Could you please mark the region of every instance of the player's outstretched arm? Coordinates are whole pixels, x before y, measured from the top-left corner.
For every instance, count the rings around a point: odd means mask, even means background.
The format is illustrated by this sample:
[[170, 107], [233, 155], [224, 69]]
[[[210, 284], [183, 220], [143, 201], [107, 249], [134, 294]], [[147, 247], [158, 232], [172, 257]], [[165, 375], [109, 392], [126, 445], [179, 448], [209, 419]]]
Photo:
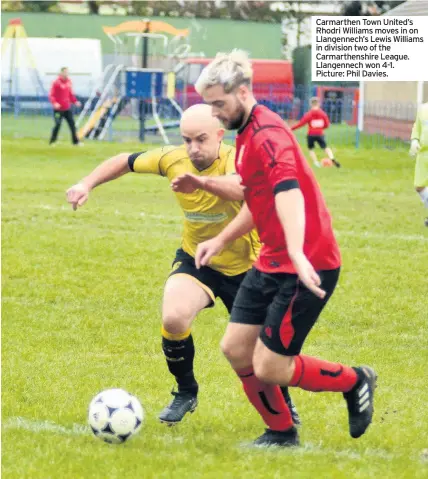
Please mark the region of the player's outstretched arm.
[[416, 119], [413, 126], [411, 134], [411, 143], [410, 150], [409, 152], [410, 156], [416, 156], [418, 153], [420, 149], [420, 140], [421, 136], [422, 124], [419, 113], [420, 113], [418, 110], [417, 114]]
[[291, 126], [291, 130], [295, 130], [300, 128], [306, 124], [307, 124], [309, 120], [308, 113], [305, 113], [302, 118], [295, 124]]
[[303, 251], [305, 228], [305, 211], [303, 194], [299, 188], [294, 188], [287, 191], [282, 191], [276, 194], [275, 199], [277, 213], [283, 228], [287, 244], [288, 253], [291, 260], [301, 281], [316, 295], [323, 299], [326, 293], [319, 287], [321, 283], [319, 276], [316, 272], [311, 264], [306, 257]]
[[238, 215], [226, 226], [222, 232], [215, 237], [198, 245], [195, 257], [195, 263], [197, 268], [208, 265], [212, 257], [218, 255], [224, 248], [227, 244], [248, 233], [254, 228], [254, 223], [253, 218], [245, 202]]
[[123, 153], [106, 160], [97, 167], [86, 177], [82, 179], [79, 183], [69, 188], [66, 192], [67, 201], [71, 204], [74, 210], [83, 205], [87, 201], [90, 191], [97, 186], [117, 178], [131, 171], [128, 164], [129, 153]]
[[186, 193], [193, 193], [197, 188], [211, 193], [223, 199], [233, 201], [239, 201], [244, 199], [244, 189], [240, 183], [240, 176], [235, 174], [215, 177], [205, 176], [199, 176], [187, 173], [174, 179], [171, 183], [172, 190], [175, 192]]

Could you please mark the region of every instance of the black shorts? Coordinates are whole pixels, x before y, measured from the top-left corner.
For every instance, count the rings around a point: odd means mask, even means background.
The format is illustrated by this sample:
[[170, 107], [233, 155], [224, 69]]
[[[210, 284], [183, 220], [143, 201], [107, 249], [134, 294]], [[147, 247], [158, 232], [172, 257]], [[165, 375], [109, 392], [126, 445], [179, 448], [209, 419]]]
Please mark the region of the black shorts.
[[172, 265], [173, 270], [170, 275], [184, 274], [189, 276], [197, 282], [208, 294], [213, 302], [207, 307], [213, 307], [216, 297], [220, 298], [229, 312], [232, 310], [232, 306], [240, 286], [247, 273], [232, 276], [228, 276], [204, 265], [199, 269], [196, 268], [194, 258], [180, 248], [177, 250], [175, 258]]
[[277, 273], [273, 274], [263, 273], [253, 267], [247, 274], [240, 288], [231, 312], [231, 322], [263, 326], [260, 337], [268, 349], [282, 355], [291, 356], [299, 354], [307, 336], [334, 290], [339, 277], [340, 268], [326, 271], [318, 271], [321, 281], [321, 288], [326, 291], [325, 299], [320, 299], [304, 286], [298, 279], [297, 275], [285, 273]]
[[308, 135], [307, 138], [307, 145], [309, 149], [313, 149], [315, 145], [315, 143], [318, 143], [321, 148], [325, 149], [327, 146], [327, 144], [324, 136], [314, 135]]

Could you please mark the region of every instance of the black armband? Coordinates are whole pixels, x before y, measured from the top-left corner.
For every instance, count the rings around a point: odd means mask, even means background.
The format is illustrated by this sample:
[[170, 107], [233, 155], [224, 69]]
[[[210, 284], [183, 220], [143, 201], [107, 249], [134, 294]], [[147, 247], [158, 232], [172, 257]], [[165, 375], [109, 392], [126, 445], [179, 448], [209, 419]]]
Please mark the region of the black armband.
[[135, 161], [137, 158], [139, 156], [146, 151], [142, 151], [140, 152], [134, 153], [130, 155], [129, 154], [128, 161], [128, 165], [131, 171], [134, 171], [134, 165]]

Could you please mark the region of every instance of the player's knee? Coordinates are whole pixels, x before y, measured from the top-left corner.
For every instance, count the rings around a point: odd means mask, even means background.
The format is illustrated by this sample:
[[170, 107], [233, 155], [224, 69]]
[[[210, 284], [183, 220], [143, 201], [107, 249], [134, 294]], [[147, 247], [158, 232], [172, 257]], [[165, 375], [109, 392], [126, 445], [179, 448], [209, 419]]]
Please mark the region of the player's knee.
[[254, 368], [254, 372], [257, 378], [261, 381], [268, 384], [275, 384], [278, 382], [276, 379], [275, 369], [273, 365], [270, 361], [263, 360], [259, 361], [254, 361], [253, 364]]
[[268, 384], [281, 384], [282, 386], [286, 386], [290, 383], [293, 371], [292, 370], [292, 362], [285, 361], [285, 363], [279, 364], [274, 357], [269, 357], [267, 358], [263, 358], [259, 360], [255, 359], [253, 362], [254, 368], [254, 372], [257, 378], [261, 381]]
[[246, 366], [251, 363], [252, 356], [252, 352], [247, 350], [245, 344], [242, 344], [242, 341], [238, 341], [234, 338], [223, 337], [220, 346], [223, 353], [227, 360], [231, 363], [233, 367], [242, 367]]
[[176, 309], [172, 309], [163, 313], [162, 324], [164, 328], [168, 333], [175, 334], [179, 334], [185, 332], [189, 327], [191, 323], [192, 319], [191, 313], [183, 309], [178, 308]]
[[234, 348], [234, 341], [229, 339], [225, 337], [223, 337], [220, 344], [220, 347], [223, 354], [230, 362], [238, 356], [239, 356], [238, 348]]

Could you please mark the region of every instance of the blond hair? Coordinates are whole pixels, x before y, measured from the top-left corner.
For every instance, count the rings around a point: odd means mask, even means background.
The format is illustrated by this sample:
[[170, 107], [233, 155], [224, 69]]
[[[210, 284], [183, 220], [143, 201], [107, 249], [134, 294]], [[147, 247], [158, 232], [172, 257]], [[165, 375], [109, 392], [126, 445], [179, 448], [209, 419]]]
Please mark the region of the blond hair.
[[317, 97], [312, 97], [310, 100], [311, 106], [320, 105], [320, 99]]
[[215, 85], [222, 85], [226, 93], [230, 93], [238, 86], [242, 84], [247, 84], [250, 88], [253, 74], [252, 66], [246, 51], [235, 49], [228, 53], [218, 53], [213, 61], [204, 68], [195, 84], [196, 93], [202, 94], [204, 90]]

